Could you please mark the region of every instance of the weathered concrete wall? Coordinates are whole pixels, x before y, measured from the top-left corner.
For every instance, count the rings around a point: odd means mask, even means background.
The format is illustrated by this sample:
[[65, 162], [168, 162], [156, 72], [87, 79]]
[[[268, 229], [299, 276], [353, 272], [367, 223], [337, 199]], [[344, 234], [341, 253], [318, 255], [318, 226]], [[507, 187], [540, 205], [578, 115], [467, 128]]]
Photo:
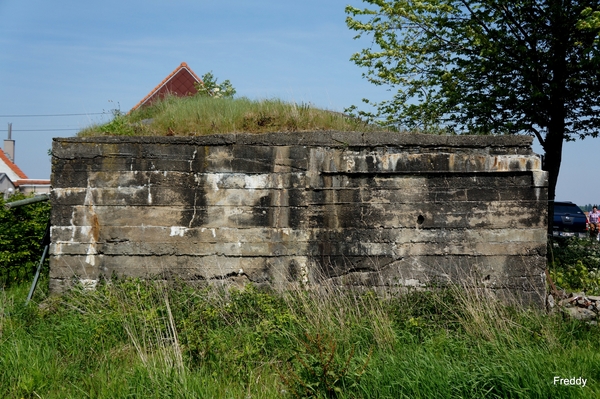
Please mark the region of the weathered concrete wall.
[[266, 282], [280, 286], [293, 282], [330, 280], [339, 284], [396, 287], [460, 280], [515, 293], [527, 301], [543, 303], [545, 296], [545, 275], [547, 179], [528, 137], [445, 136], [318, 132], [256, 135], [241, 134], [200, 137], [112, 137], [55, 139], [53, 145], [52, 204], [51, 291], [60, 291], [76, 277], [95, 281], [103, 275], [153, 276], [163, 274], [190, 280], [224, 280]]

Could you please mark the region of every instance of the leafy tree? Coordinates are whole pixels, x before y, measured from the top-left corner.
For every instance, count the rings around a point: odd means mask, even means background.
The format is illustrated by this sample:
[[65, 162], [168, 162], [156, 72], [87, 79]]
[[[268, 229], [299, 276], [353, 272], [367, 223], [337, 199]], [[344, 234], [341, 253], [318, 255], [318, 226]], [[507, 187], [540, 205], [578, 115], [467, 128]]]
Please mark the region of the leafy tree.
[[[32, 280], [43, 250], [41, 243], [46, 229], [50, 211], [50, 202], [41, 202], [25, 205], [10, 209], [5, 208], [5, 200], [0, 196], [0, 288], [11, 285]], [[7, 201], [14, 201], [27, 198], [21, 194], [16, 194]]]
[[197, 95], [206, 96], [210, 96], [214, 98], [223, 98], [221, 97], [231, 98], [235, 95], [236, 91], [229, 80], [226, 80], [219, 84], [217, 82], [217, 78], [215, 78], [212, 72], [208, 72], [202, 76], [202, 82], [195, 85], [198, 91]]
[[549, 198], [554, 199], [564, 141], [597, 136], [600, 125], [600, 0], [518, 0], [512, 1], [490, 0], [482, 1], [460, 0], [363, 0], [374, 7], [361, 9], [350, 6], [346, 7], [348, 27], [358, 33], [356, 37], [372, 36], [374, 44], [351, 57], [356, 64], [367, 69], [364, 76], [375, 85], [388, 85], [397, 90], [391, 100], [375, 103], [375, 112], [358, 111], [358, 114], [397, 127], [450, 133], [501, 134], [528, 134], [536, 137], [545, 152], [544, 167], [549, 173]]

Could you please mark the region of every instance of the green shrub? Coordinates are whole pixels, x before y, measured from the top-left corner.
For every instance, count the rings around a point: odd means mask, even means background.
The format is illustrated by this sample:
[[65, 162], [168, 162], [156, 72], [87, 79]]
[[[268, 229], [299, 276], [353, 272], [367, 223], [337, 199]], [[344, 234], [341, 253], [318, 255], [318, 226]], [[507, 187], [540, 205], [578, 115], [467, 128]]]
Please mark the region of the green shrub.
[[600, 295], [600, 246], [597, 241], [574, 238], [558, 242], [550, 240], [548, 252], [548, 265], [551, 278], [558, 287], [572, 292], [581, 291], [591, 295]]
[[285, 369], [280, 373], [280, 377], [288, 393], [295, 398], [338, 398], [358, 390], [361, 378], [365, 372], [372, 354], [372, 348], [366, 358], [359, 361], [355, 358], [355, 347], [350, 348], [346, 353], [342, 353], [334, 337], [325, 336], [321, 334], [311, 335], [307, 333], [305, 339], [301, 341], [302, 345], [295, 355], [287, 360]]
[[[0, 288], [32, 280], [43, 250], [41, 242], [45, 232], [50, 214], [50, 202], [40, 202], [9, 209], [5, 209], [5, 200], [0, 197]], [[27, 198], [19, 193], [9, 198], [9, 202]], [[47, 273], [47, 260], [44, 269]]]

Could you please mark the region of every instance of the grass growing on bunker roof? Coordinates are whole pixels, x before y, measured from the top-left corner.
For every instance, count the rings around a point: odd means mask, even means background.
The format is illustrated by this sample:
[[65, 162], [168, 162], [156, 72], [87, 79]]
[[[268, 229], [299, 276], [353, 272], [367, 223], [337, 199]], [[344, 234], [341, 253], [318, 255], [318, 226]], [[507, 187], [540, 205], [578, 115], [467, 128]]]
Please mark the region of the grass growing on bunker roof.
[[217, 98], [196, 96], [182, 98], [170, 96], [152, 105], [125, 114], [117, 110], [113, 111], [114, 120], [102, 125], [93, 125], [79, 132], [79, 137], [106, 135], [151, 136], [188, 136], [244, 132], [249, 133], [312, 131], [382, 131], [381, 127], [364, 122], [341, 113], [316, 108], [309, 104], [296, 104], [276, 99], [260, 100], [251, 100], [247, 98]]

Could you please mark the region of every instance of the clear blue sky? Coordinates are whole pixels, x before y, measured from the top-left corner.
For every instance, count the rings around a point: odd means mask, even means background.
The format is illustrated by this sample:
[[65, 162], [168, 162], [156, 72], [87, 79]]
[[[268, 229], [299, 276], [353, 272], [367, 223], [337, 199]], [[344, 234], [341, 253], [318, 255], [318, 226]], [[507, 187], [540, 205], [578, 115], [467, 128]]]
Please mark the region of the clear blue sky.
[[[186, 62], [199, 76], [211, 70], [220, 80], [229, 79], [237, 90], [238, 95], [255, 99], [276, 98], [312, 104], [339, 112], [353, 104], [360, 105], [362, 97], [377, 101], [392, 96], [386, 88], [371, 85], [362, 78], [362, 70], [349, 61], [350, 56], [370, 42], [353, 40], [353, 33], [346, 28], [344, 8], [347, 3], [360, 7], [360, 0], [306, 0], [301, 2], [285, 0], [221, 0], [217, 1], [179, 0], [76, 1], [72, 0], [0, 0], [0, 124], [0, 136], [6, 137], [7, 123], [13, 123], [13, 137], [16, 141], [16, 162], [30, 178], [49, 178], [51, 138], [57, 136], [73, 136], [79, 129], [94, 123], [105, 122], [110, 117], [97, 114], [117, 108], [128, 111], [182, 62]], [[596, 138], [566, 144], [556, 198], [583, 204], [600, 202], [600, 184], [594, 176], [598, 167], [600, 143]], [[85, 114], [71, 117], [21, 117], [4, 115], [44, 115], [48, 114]], [[55, 131], [31, 131], [40, 129], [59, 129]]]

